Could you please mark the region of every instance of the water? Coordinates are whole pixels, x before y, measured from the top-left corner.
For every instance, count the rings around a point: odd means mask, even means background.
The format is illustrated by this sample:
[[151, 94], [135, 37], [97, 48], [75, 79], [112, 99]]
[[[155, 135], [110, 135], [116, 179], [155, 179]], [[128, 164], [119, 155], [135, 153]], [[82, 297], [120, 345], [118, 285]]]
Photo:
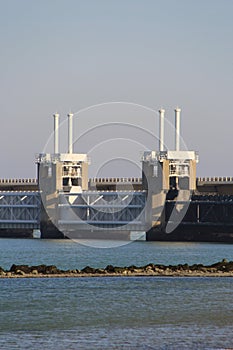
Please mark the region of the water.
[[[233, 348], [233, 305], [232, 300], [233, 278], [215, 278], [137, 277], [126, 277], [90, 278], [82, 278], [0, 279], [0, 349], [49, 349], [149, 349], [222, 349]], [[139, 242], [112, 249], [96, 249], [83, 246], [67, 241], [15, 240], [1, 239], [0, 244], [0, 265], [8, 269], [12, 263], [41, 264], [39, 263], [54, 264], [61, 268], [80, 268], [86, 266], [103, 267], [108, 264], [119, 265], [141, 265], [151, 262], [168, 264], [185, 263], [212, 263], [226, 258], [233, 261], [233, 245], [215, 244]]]
[[24, 264], [35, 265], [43, 263], [49, 265], [53, 264], [62, 269], [72, 269], [76, 268], [80, 269], [88, 265], [93, 267], [100, 268], [104, 267], [109, 264], [121, 266], [138, 265], [144, 265], [149, 263], [168, 264], [172, 264], [187, 263], [192, 264], [196, 263], [211, 264], [225, 258], [229, 260], [233, 260], [233, 245], [225, 244], [194, 243], [142, 242], [135, 242], [113, 248], [96, 248], [75, 243], [71, 240], [51, 240], [29, 239], [0, 239], [0, 265], [4, 268], [9, 269], [12, 264]]

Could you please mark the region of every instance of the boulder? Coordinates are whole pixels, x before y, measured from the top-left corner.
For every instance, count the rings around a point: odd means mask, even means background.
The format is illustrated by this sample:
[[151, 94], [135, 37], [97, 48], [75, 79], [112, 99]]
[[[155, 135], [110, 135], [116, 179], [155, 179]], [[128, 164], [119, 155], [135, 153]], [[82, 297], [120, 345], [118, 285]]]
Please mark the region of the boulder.
[[0, 267], [0, 276], [5, 276], [6, 274], [6, 273], [3, 268]]
[[107, 265], [105, 269], [108, 273], [114, 273], [114, 269], [115, 269], [113, 265]]
[[115, 268], [114, 266], [113, 272], [119, 274], [120, 274], [126, 269], [124, 267], [120, 267], [116, 266]]
[[27, 274], [31, 273], [31, 267], [30, 267], [27, 265], [17, 265], [13, 264], [10, 269], [10, 272], [15, 273], [17, 273], [17, 271], [21, 271]]
[[94, 271], [98, 274], [106, 274], [106, 271], [103, 269], [97, 269]]
[[31, 266], [32, 271], [33, 270], [37, 270], [39, 274], [46, 274], [46, 272], [47, 266], [44, 264], [36, 266]]
[[138, 267], [134, 265], [130, 265], [127, 269], [131, 272], [133, 272], [138, 269]]
[[2, 274], [4, 272], [5, 273], [4, 269], [1, 267], [0, 268], [0, 274]]
[[93, 274], [96, 272], [96, 269], [89, 266], [87, 266], [81, 270], [82, 273]]
[[46, 267], [46, 272], [44, 273], [49, 274], [59, 274], [62, 272], [54, 265], [50, 265]]
[[229, 263], [227, 259], [224, 259], [220, 262], [218, 262], [211, 265], [208, 267], [214, 268], [219, 271], [224, 271], [228, 272], [233, 270], [233, 263], [231, 260]]

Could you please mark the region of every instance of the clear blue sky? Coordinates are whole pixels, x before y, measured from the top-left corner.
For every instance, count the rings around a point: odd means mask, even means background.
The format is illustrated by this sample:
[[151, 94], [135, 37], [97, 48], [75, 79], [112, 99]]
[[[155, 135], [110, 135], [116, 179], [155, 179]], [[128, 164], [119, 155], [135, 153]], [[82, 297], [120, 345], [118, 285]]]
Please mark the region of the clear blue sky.
[[[233, 1], [229, 0], [95, 0], [45, 0], [38, 1], [26, 0], [0, 0], [0, 113], [1, 123], [0, 156], [1, 168], [0, 177], [34, 177], [36, 173], [33, 155], [42, 151], [53, 127], [52, 113], [58, 111], [64, 120], [68, 110], [76, 111], [91, 105], [111, 101], [126, 101], [144, 105], [157, 110], [162, 106], [166, 109], [168, 119], [173, 122], [174, 116], [173, 110], [178, 104], [182, 109], [182, 133], [188, 148], [198, 150], [200, 157], [198, 168], [198, 176], [233, 176], [233, 95]], [[154, 128], [153, 120], [142, 113], [143, 123], [150, 129]]]

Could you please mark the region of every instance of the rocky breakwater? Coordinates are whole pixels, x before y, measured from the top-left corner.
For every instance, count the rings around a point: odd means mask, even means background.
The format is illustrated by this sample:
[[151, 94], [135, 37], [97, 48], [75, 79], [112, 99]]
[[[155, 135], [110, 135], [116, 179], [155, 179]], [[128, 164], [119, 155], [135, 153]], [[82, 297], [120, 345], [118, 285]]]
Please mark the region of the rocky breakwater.
[[33, 277], [78, 277], [121, 276], [182, 276], [213, 277], [229, 276], [233, 277], [233, 261], [228, 261], [224, 259], [220, 262], [218, 262], [211, 265], [196, 264], [192, 265], [185, 264], [171, 265], [164, 265], [151, 263], [144, 266], [135, 266], [121, 267], [109, 265], [104, 268], [95, 268], [88, 266], [82, 269], [62, 270], [53, 265], [39, 265], [35, 266], [23, 265], [17, 265], [13, 264], [9, 270], [5, 270], [0, 267], [0, 278], [18, 278], [22, 277], [26, 278]]

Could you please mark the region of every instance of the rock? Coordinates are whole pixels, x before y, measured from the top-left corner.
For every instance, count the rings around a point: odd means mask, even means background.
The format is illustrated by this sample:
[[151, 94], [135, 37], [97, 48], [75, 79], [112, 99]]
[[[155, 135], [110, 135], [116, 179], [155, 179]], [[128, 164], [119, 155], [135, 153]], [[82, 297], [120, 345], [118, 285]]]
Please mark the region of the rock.
[[32, 271], [37, 271], [38, 274], [60, 274], [61, 272], [60, 268], [59, 270], [55, 265], [48, 265], [48, 266], [43, 264], [41, 265], [35, 266], [31, 266], [30, 269]]
[[178, 270], [178, 266], [176, 265], [169, 265], [168, 267], [171, 271], [176, 272]]
[[117, 267], [119, 266], [115, 267], [114, 266], [113, 272], [116, 273], [120, 274], [121, 273], [126, 269], [122, 267]]
[[190, 270], [195, 271], [199, 270], [198, 269], [198, 265], [196, 264], [194, 264], [190, 266]]
[[112, 273], [116, 271], [115, 270], [114, 266], [110, 265], [107, 265], [105, 269], [105, 271], [110, 272], [108, 273]]
[[93, 268], [89, 266], [87, 266], [81, 270], [82, 273], [93, 274], [96, 272], [96, 269]]
[[129, 270], [127, 271], [133, 272], [138, 269], [137, 268], [135, 265], [132, 265], [127, 268]]
[[224, 259], [220, 262], [218, 262], [211, 265], [208, 267], [214, 268], [218, 271], [225, 271], [223, 272], [228, 271], [226, 272], [231, 271], [233, 270], [233, 262], [228, 262], [227, 259]]
[[74, 275], [72, 274], [77, 274], [77, 270], [75, 269], [68, 269], [70, 270], [67, 270], [63, 271], [65, 270], [60, 270], [61, 275], [62, 274], [66, 274], [65, 275], [69, 274]]
[[233, 274], [233, 261], [228, 262], [226, 258], [221, 261], [209, 266], [205, 266], [201, 264], [194, 264], [190, 266], [188, 264], [168, 265], [156, 265], [151, 263], [141, 267], [138, 267], [134, 265], [131, 265], [127, 267], [122, 267], [110, 265], [107, 265], [105, 269], [99, 268], [95, 268], [88, 266], [85, 267], [81, 270], [76, 269], [66, 270], [62, 270], [58, 269], [55, 265], [44, 265], [44, 264], [36, 266], [21, 265], [17, 265], [13, 264], [9, 271], [4, 271], [4, 269], [0, 267], [0, 276], [9, 277], [16, 277], [23, 276], [28, 277], [28, 275], [36, 276], [37, 275], [63, 275], [65, 276], [77, 274], [83, 274], [92, 275], [96, 274], [100, 275], [104, 274], [119, 275], [130, 275], [134, 274], [151, 275], [163, 275], [168, 276], [172, 275], [177, 276], [187, 275], [188, 274], [205, 275], [222, 273], [223, 274], [228, 273]]
[[32, 271], [33, 270], [37, 270], [39, 274], [46, 274], [46, 272], [47, 266], [43, 264], [41, 265], [35, 266], [31, 266]]
[[152, 263], [145, 265], [144, 268], [146, 270], [151, 270], [156, 268], [156, 266]]
[[144, 270], [149, 271], [153, 270], [152, 266], [149, 265], [144, 268], [146, 269]]
[[50, 265], [46, 267], [46, 269], [45, 273], [48, 274], [59, 274], [62, 272], [54, 265]]
[[98, 274], [106, 274], [106, 271], [103, 269], [96, 269], [95, 273], [96, 272]]
[[186, 263], [187, 264], [183, 264], [183, 269], [185, 270], [189, 270], [189, 265]]
[[225, 271], [228, 272], [233, 272], [233, 262], [231, 261], [227, 263], [225, 267]]
[[156, 265], [157, 268], [162, 271], [166, 269], [166, 266], [164, 265]]
[[0, 275], [5, 275], [5, 272], [3, 268], [1, 266], [0, 268]]
[[10, 272], [12, 272], [16, 273], [17, 271], [18, 270], [19, 270], [27, 274], [31, 273], [31, 267], [30, 267], [27, 265], [17, 265], [13, 264], [10, 269]]
[[17, 268], [17, 265], [13, 264], [10, 269], [9, 271], [12, 272], [16, 272]]

